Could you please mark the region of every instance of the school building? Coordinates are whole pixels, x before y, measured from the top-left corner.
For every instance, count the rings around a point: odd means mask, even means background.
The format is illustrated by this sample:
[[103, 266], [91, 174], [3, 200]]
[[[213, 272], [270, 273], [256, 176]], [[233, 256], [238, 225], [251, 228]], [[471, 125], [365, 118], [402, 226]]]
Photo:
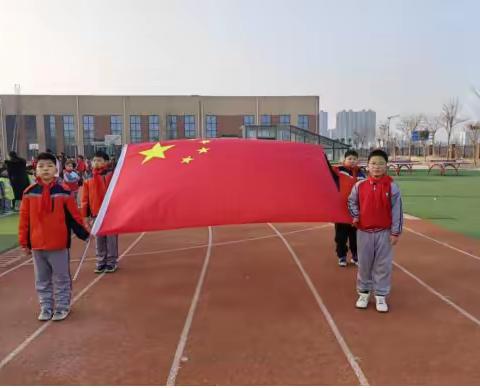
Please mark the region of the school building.
[[21, 157], [30, 158], [37, 153], [49, 149], [56, 153], [65, 152], [66, 156], [84, 155], [91, 156], [96, 149], [111, 146], [118, 146], [122, 144], [185, 138], [252, 137], [275, 138], [285, 140], [287, 136], [297, 138], [302, 137], [303, 141], [319, 143], [319, 112], [320, 104], [318, 96], [136, 96], [57, 95], [0, 95], [0, 139], [2, 160], [10, 150], [15, 150]]

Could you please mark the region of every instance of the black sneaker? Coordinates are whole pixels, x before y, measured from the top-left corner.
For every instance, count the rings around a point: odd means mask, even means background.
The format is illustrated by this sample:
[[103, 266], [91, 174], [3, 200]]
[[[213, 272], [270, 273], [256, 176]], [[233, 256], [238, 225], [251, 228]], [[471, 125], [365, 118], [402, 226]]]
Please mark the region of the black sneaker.
[[347, 265], [347, 258], [345, 257], [342, 257], [338, 258], [338, 265], [342, 267], [346, 267]]
[[351, 263], [358, 266], [358, 256], [354, 255], [352, 255], [351, 259]]
[[115, 264], [111, 265], [106, 265], [105, 268], [105, 272], [108, 273], [112, 273], [116, 271], [118, 267], [116, 266], [118, 265]]
[[98, 274], [101, 273], [105, 272], [107, 266], [104, 264], [100, 264], [102, 265], [97, 265], [94, 271], [94, 272]]

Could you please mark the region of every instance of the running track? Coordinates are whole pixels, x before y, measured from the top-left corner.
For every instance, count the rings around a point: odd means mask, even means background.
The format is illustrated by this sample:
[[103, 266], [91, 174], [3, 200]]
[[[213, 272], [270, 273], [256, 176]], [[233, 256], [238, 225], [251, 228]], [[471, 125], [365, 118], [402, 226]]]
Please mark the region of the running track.
[[[390, 314], [378, 314], [372, 304], [366, 312], [355, 309], [355, 267], [338, 268], [334, 254], [333, 229], [330, 224], [259, 224], [182, 230], [122, 236], [120, 270], [114, 274], [94, 275], [92, 260], [87, 261], [74, 285], [75, 302], [71, 315], [66, 321], [43, 324], [37, 321], [38, 306], [33, 284], [33, 266], [23, 258], [0, 270], [0, 384], [5, 385], [127, 385], [253, 385], [351, 385], [364, 384], [387, 385], [480, 385], [480, 331], [480, 245], [478, 241], [454, 234], [422, 221], [409, 221], [396, 251]], [[72, 273], [76, 268], [83, 246], [76, 240], [72, 253]]]

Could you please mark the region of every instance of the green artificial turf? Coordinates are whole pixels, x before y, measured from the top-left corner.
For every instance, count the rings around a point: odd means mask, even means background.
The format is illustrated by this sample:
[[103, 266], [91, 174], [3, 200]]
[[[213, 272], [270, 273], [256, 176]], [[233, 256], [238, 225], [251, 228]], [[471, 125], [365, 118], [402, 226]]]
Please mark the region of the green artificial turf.
[[426, 170], [417, 170], [411, 175], [403, 171], [401, 176], [394, 178], [400, 187], [402, 193], [404, 212], [440, 225], [450, 230], [480, 239], [480, 171], [472, 171], [460, 170], [458, 177], [454, 171], [448, 170], [446, 176], [441, 176], [439, 170], [433, 170], [429, 176]]
[[18, 245], [18, 214], [12, 214], [4, 217], [0, 217], [0, 253], [8, 250]]

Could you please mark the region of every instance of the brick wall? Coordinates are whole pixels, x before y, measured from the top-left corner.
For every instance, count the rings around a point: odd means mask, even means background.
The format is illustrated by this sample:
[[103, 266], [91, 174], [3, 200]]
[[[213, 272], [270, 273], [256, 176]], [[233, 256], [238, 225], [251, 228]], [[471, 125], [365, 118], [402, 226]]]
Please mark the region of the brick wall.
[[63, 116], [61, 115], [55, 115], [56, 138], [56, 147], [57, 153], [63, 152], [64, 150], [65, 143], [64, 142], [64, 127]]
[[111, 134], [111, 130], [110, 115], [99, 115], [95, 116], [95, 133], [94, 135], [95, 141], [104, 141], [105, 137], [105, 135], [110, 134]]
[[228, 136], [236, 136], [241, 137], [242, 133], [241, 127], [243, 124], [243, 115], [228, 116], [217, 116], [217, 137]]

